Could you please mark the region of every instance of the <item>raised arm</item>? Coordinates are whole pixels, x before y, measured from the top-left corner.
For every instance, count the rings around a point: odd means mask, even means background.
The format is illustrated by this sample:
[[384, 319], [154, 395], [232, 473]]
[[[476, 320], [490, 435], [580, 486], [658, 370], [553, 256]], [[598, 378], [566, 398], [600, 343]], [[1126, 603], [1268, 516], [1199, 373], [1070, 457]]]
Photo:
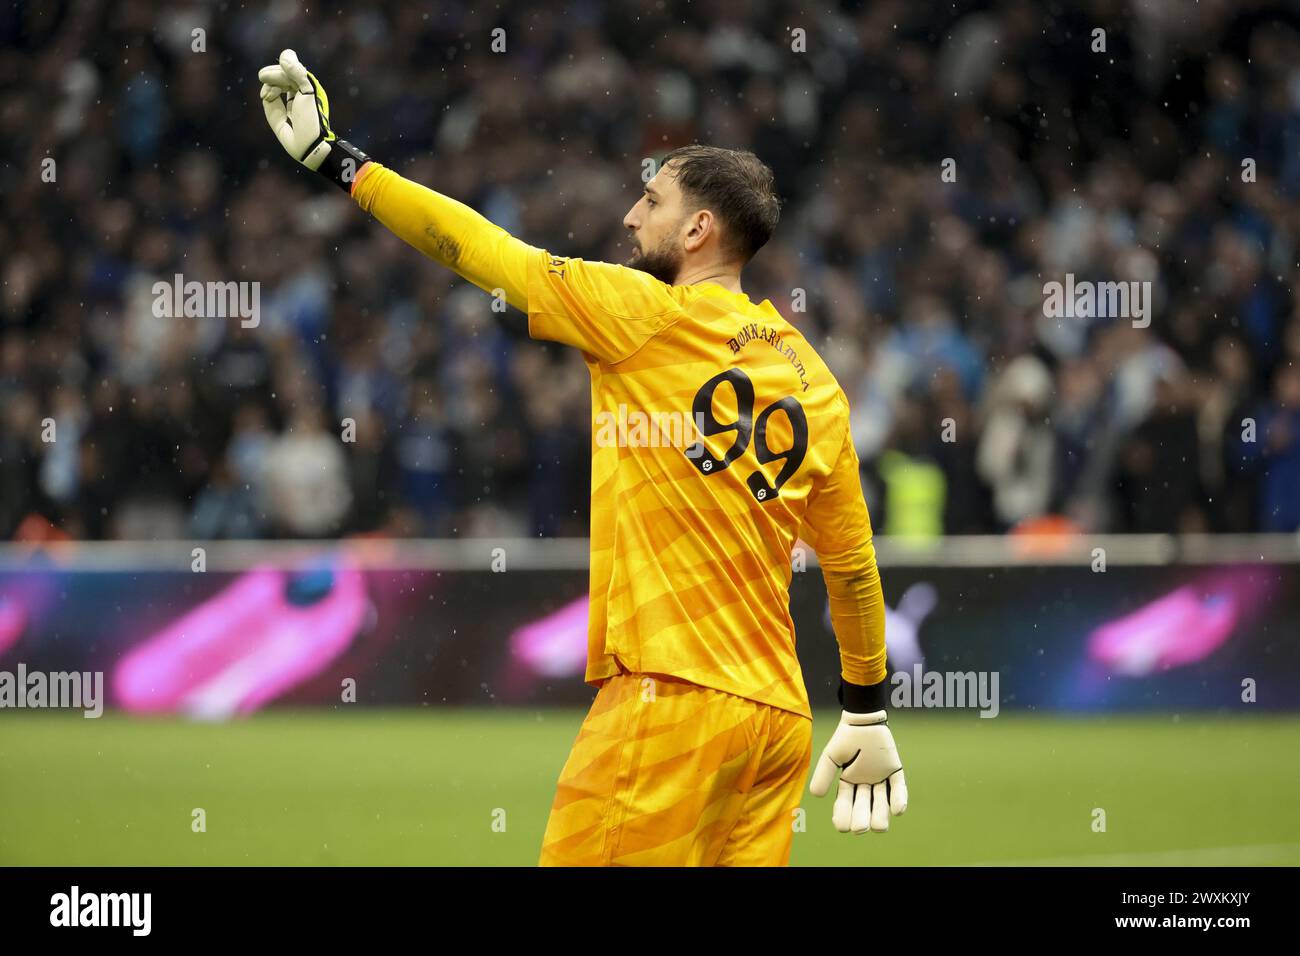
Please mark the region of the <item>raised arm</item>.
[[501, 288], [509, 304], [528, 312], [528, 270], [531, 259], [543, 257], [543, 251], [518, 240], [464, 204], [411, 181], [376, 162], [359, 149], [337, 136], [330, 124], [329, 99], [322, 86], [290, 50], [284, 50], [276, 64], [260, 70], [261, 97], [268, 122], [284, 149], [300, 164], [320, 174], [350, 194], [366, 210], [406, 242], [489, 293]]
[[501, 288], [510, 305], [528, 313], [528, 271], [530, 257], [543, 256], [543, 251], [516, 238], [468, 206], [408, 179], [374, 161], [366, 161], [352, 184], [351, 195], [362, 209], [370, 213], [397, 236], [430, 258], [448, 267], [470, 282], [489, 293]]
[[553, 256], [516, 238], [464, 204], [400, 176], [336, 135], [330, 124], [329, 101], [322, 86], [290, 50], [284, 50], [277, 64], [259, 70], [262, 102], [269, 125], [291, 158], [349, 192], [359, 205], [407, 243], [491, 294], [500, 288], [508, 302], [528, 315], [530, 336], [573, 346], [595, 359], [614, 364], [626, 359], [672, 321], [680, 309], [672, 287], [642, 271], [612, 264]]

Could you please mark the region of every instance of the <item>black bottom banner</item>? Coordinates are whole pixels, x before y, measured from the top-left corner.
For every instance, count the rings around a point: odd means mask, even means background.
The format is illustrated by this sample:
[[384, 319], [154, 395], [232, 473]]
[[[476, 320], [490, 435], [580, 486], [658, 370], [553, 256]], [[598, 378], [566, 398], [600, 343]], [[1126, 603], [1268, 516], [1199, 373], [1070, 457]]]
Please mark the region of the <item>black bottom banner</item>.
[[550, 934], [604, 930], [624, 919], [648, 933], [681, 929], [721, 939], [788, 922], [789, 930], [829, 935], [847, 930], [853, 938], [959, 938], [971, 942], [1071, 940], [1101, 935], [1184, 939], [1191, 935], [1228, 943], [1258, 929], [1282, 934], [1295, 920], [1293, 868], [1016, 869], [894, 868], [751, 870], [573, 870], [450, 868], [0, 868], [0, 925], [7, 940], [75, 934], [79, 943], [159, 939], [172, 943], [362, 941], [417, 934], [434, 943], [459, 941], [467, 932], [494, 944], [516, 933], [536, 942]]

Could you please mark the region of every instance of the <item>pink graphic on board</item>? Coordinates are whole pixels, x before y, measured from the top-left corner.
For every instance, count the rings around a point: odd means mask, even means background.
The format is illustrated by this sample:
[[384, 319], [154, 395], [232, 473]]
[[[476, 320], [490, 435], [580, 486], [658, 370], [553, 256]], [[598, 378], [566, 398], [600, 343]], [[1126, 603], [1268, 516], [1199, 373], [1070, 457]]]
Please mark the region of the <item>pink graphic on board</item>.
[[1118, 675], [1139, 677], [1204, 660], [1229, 640], [1244, 616], [1263, 599], [1271, 588], [1267, 581], [1247, 569], [1216, 574], [1198, 583], [1187, 584], [1123, 617], [1098, 627], [1089, 635], [1088, 655]]
[[234, 583], [136, 647], [121, 661], [112, 678], [117, 701], [127, 710], [138, 712], [178, 712], [208, 720], [249, 713], [321, 672], [347, 649], [363, 625], [369, 605], [361, 571], [344, 559], [295, 571], [259, 566], [240, 576]]
[[589, 601], [585, 595], [548, 616], [517, 629], [511, 636], [510, 642], [512, 654], [532, 668], [537, 675], [554, 677], [565, 676], [584, 671], [586, 662]]
[[589, 597], [584, 595], [550, 614], [520, 627], [511, 634], [506, 669], [501, 681], [502, 693], [506, 700], [517, 700], [526, 695], [540, 679], [583, 676], [587, 662]]
[[27, 625], [27, 614], [25, 609], [16, 598], [0, 594], [0, 656], [17, 643]]

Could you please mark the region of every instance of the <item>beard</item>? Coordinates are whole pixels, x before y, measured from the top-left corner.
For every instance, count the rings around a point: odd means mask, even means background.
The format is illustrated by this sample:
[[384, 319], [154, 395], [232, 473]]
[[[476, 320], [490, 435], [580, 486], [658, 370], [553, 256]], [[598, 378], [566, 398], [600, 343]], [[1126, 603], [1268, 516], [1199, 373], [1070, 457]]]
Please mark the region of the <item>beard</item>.
[[684, 257], [684, 253], [671, 237], [667, 237], [654, 248], [644, 252], [638, 244], [626, 263], [628, 267], [644, 272], [667, 284], [672, 284], [680, 271]]

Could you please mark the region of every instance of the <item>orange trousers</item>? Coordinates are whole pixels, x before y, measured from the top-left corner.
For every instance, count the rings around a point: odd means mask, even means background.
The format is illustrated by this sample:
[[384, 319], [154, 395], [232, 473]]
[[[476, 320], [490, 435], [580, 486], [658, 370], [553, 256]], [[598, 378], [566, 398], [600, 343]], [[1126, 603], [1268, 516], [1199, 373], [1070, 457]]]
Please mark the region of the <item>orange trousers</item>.
[[662, 675], [621, 673], [602, 684], [562, 771], [544, 837], [540, 866], [786, 866], [789, 862], [795, 822], [812, 756], [812, 721], [801, 715]]

